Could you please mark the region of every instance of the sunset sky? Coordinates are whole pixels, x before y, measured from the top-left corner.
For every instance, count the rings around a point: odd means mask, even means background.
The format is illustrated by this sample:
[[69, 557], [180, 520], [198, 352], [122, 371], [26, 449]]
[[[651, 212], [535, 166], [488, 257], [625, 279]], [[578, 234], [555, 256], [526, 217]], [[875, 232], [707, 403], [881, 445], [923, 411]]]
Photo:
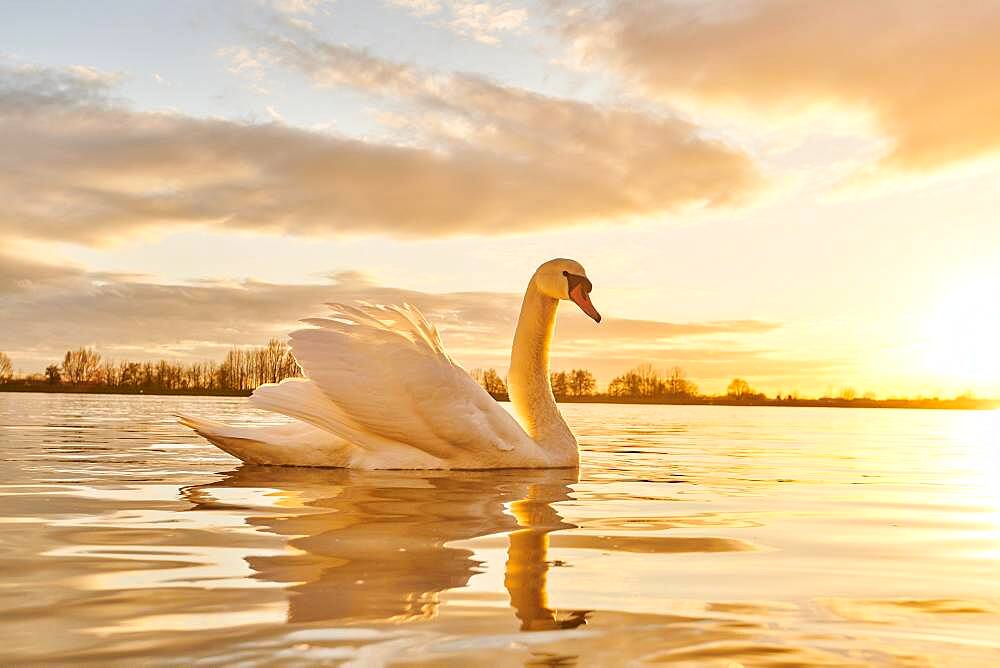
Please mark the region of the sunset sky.
[[333, 300], [412, 301], [440, 326], [446, 346], [465, 367], [505, 366], [521, 293], [534, 267], [552, 257], [574, 257], [587, 267], [603, 324], [563, 307], [552, 367], [590, 367], [602, 382], [640, 362], [683, 367], [704, 392], [720, 392], [734, 375], [765, 391], [821, 395], [852, 387], [860, 394], [1000, 396], [1000, 85], [1000, 3], [921, 0], [774, 0], [574, 3], [452, 0], [283, 0], [212, 3], [188, 1], [83, 3], [75, 1], [0, 3], [0, 347], [23, 372], [39, 371], [72, 347], [89, 344], [111, 358], [220, 359], [231, 345], [261, 344]]

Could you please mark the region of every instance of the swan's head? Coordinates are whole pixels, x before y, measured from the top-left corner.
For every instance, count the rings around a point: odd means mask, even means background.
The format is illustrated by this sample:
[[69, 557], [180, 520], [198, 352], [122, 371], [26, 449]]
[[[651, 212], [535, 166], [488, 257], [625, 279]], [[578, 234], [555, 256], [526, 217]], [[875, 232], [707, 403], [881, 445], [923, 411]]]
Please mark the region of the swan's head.
[[578, 305], [582, 311], [597, 322], [601, 322], [601, 316], [592, 303], [589, 296], [593, 286], [586, 275], [586, 271], [580, 263], [569, 259], [553, 259], [541, 265], [536, 271], [533, 279], [537, 287], [543, 294], [556, 299], [572, 301]]

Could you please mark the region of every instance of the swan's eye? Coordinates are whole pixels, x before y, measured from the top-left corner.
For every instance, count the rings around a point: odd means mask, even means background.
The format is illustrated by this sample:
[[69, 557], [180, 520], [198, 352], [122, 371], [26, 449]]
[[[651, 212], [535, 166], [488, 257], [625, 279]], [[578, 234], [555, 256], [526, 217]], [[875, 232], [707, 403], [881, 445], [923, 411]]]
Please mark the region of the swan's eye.
[[561, 272], [564, 277], [568, 277], [569, 276], [569, 272], [565, 270]]

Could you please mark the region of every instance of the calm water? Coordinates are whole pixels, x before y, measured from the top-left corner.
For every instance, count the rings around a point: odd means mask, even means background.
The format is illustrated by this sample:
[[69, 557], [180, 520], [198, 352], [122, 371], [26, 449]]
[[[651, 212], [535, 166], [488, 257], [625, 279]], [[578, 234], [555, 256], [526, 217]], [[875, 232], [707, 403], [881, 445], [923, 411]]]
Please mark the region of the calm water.
[[0, 394], [0, 663], [191, 664], [280, 664], [620, 665], [650, 662], [695, 665], [1000, 665], [1000, 412], [972, 412], [653, 406], [568, 405], [563, 408], [582, 443], [583, 468], [577, 472], [411, 473], [246, 467], [175, 424], [170, 413], [180, 411], [245, 422], [267, 420], [239, 399]]

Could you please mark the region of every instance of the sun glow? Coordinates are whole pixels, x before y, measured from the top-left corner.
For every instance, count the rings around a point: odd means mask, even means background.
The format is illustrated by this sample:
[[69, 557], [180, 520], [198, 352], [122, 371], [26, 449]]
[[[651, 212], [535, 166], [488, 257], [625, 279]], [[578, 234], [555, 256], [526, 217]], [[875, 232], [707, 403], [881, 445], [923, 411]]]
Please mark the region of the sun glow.
[[992, 275], [966, 281], [942, 294], [926, 323], [922, 339], [923, 362], [929, 372], [941, 380], [957, 384], [981, 393], [996, 393], [1000, 385], [1000, 277]]

